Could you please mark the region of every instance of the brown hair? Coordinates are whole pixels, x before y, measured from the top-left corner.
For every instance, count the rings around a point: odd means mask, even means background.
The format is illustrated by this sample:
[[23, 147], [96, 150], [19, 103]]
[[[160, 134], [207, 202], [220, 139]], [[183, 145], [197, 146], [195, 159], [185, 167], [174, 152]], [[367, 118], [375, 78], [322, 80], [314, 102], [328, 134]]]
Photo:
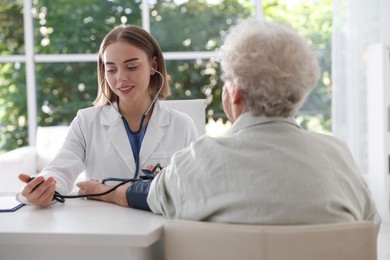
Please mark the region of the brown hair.
[[[105, 67], [102, 56], [109, 44], [119, 41], [124, 41], [137, 47], [144, 51], [151, 62], [155, 56], [158, 67], [156, 68], [164, 77], [164, 84], [158, 98], [160, 99], [164, 98], [170, 94], [170, 88], [167, 80], [167, 72], [161, 48], [157, 42], [150, 33], [140, 27], [133, 25], [121, 25], [116, 27], [106, 35], [101, 44], [98, 56], [97, 70], [98, 74], [98, 95], [93, 103], [94, 105], [103, 106], [109, 104], [107, 98], [111, 102], [118, 102], [119, 98], [109, 87], [105, 78]], [[151, 98], [154, 98], [161, 86], [163, 79], [157, 72], [153, 75], [151, 75], [150, 83], [149, 85]], [[104, 94], [101, 92], [104, 91]]]

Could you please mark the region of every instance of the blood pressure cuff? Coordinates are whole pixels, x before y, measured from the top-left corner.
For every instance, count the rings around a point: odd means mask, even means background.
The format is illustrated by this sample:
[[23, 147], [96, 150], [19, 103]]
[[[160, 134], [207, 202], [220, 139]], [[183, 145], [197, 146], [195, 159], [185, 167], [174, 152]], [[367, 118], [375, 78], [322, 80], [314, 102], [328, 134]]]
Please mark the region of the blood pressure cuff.
[[149, 190], [152, 181], [151, 179], [148, 179], [144, 180], [138, 180], [132, 183], [126, 192], [126, 196], [128, 204], [130, 207], [147, 211], [151, 211], [147, 203], [147, 198]]

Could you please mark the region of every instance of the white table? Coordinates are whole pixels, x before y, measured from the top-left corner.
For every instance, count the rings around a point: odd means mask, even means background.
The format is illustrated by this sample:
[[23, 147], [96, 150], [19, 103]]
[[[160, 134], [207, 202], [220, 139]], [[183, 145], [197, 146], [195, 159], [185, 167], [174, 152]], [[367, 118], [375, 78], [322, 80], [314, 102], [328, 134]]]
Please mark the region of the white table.
[[[0, 213], [0, 259], [11, 260], [15, 259], [20, 260], [62, 259], [71, 260], [77, 259], [84, 260], [113, 259], [117, 260], [126, 259], [164, 259], [162, 238], [163, 232], [163, 226], [166, 221], [163, 217], [146, 212], [99, 201], [79, 199], [67, 199], [64, 204], [58, 203], [46, 208], [27, 205], [13, 213]], [[1, 200], [14, 200], [13, 196], [0, 197]]]

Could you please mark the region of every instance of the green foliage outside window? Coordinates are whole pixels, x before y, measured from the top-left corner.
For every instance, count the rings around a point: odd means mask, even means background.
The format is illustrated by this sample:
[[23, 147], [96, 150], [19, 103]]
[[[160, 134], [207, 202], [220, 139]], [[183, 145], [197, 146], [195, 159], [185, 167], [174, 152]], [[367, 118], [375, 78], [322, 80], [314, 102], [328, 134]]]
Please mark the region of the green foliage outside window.
[[[40, 54], [56, 54], [97, 53], [101, 40], [113, 27], [122, 23], [141, 25], [141, 0], [85, 0], [82, 5], [77, 0], [36, 0], [33, 7], [34, 21], [35, 53]], [[164, 52], [183, 51], [213, 51], [219, 49], [226, 30], [240, 19], [255, 16], [253, 1], [222, 0], [217, 4], [211, 4], [207, 1], [189, 1], [178, 4], [169, 0], [159, 0], [150, 5], [150, 28], [152, 34], [160, 44]], [[322, 78], [302, 109], [299, 119], [303, 126], [330, 132], [330, 45], [332, 20], [331, 1], [301, 1], [302, 4], [291, 6], [275, 0], [276, 1], [263, 1], [265, 16], [269, 19], [276, 19], [289, 22], [302, 34], [308, 38], [310, 43], [318, 52], [321, 57]], [[43, 126], [65, 124], [69, 124], [76, 114], [78, 109], [90, 106], [96, 95], [97, 89], [96, 62], [91, 62], [59, 63], [36, 63], [37, 99], [38, 111], [38, 125]], [[170, 99], [203, 98], [208, 99], [207, 117], [215, 119], [222, 118], [226, 121], [221, 104], [222, 83], [220, 79], [220, 68], [216, 58], [191, 60], [166, 60], [172, 91]], [[6, 151], [28, 144], [27, 129], [27, 112], [25, 66], [22, 62], [0, 64], [0, 151]], [[1, 0], [0, 5], [0, 55], [17, 55], [24, 54], [24, 46], [22, 0], [10, 1]]]

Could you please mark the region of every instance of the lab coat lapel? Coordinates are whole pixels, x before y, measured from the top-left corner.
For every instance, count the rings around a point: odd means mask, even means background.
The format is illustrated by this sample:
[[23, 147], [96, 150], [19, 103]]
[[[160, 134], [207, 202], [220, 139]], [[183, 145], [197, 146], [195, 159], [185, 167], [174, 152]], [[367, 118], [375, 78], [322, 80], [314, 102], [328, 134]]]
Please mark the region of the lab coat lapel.
[[107, 137], [110, 141], [118, 153], [120, 157], [128, 167], [130, 172], [134, 175], [135, 169], [135, 164], [133, 154], [129, 140], [124, 126], [121, 117], [118, 112], [111, 106], [107, 106], [103, 108], [101, 123], [108, 127], [107, 133]]
[[149, 122], [148, 127], [146, 132], [141, 146], [140, 155], [140, 167], [145, 168], [145, 162], [149, 159], [156, 148], [159, 144], [163, 137], [164, 133], [161, 127], [167, 126], [169, 123], [169, 116], [168, 111], [166, 107], [160, 104], [157, 100], [154, 106], [153, 113]]

